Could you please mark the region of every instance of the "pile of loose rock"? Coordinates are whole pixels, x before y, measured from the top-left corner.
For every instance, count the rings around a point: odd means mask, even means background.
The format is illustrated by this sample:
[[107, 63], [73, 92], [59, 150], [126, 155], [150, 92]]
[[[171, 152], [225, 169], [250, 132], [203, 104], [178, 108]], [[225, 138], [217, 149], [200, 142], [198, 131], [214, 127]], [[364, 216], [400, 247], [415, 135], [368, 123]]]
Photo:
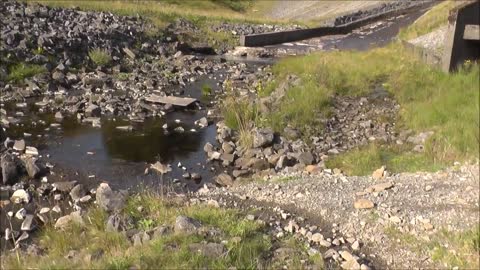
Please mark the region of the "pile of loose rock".
[[246, 35], [257, 34], [271, 32], [275, 32], [293, 30], [302, 29], [302, 27], [298, 25], [268, 25], [264, 24], [262, 25], [258, 25], [242, 23], [223, 23], [217, 24], [211, 26], [212, 31], [218, 31], [229, 32], [235, 36]]

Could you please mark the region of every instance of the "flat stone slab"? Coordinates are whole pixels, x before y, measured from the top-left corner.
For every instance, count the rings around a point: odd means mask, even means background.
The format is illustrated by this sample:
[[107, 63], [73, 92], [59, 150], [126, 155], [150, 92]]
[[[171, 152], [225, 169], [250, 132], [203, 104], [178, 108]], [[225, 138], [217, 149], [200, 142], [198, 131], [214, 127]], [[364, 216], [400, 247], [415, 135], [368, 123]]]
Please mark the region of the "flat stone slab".
[[171, 104], [176, 106], [180, 106], [185, 107], [197, 101], [198, 100], [194, 98], [182, 97], [168, 96], [164, 96], [150, 95], [145, 98], [146, 101], [154, 103]]

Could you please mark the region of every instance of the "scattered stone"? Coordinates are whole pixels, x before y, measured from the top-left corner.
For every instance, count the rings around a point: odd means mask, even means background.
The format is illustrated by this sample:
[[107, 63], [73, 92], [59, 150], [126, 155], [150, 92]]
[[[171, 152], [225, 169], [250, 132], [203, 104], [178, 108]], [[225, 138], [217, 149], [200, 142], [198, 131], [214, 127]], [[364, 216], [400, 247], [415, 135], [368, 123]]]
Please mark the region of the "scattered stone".
[[175, 233], [191, 234], [194, 233], [201, 227], [201, 223], [198, 221], [189, 217], [183, 216], [177, 216], [175, 223], [174, 230]]
[[225, 173], [223, 173], [219, 175], [215, 178], [216, 183], [222, 186], [229, 186], [233, 185], [233, 178], [229, 175]]
[[253, 132], [254, 136], [253, 141], [253, 147], [256, 148], [269, 146], [273, 141], [274, 137], [274, 132], [270, 129], [255, 129]]
[[385, 182], [387, 183], [382, 183], [376, 184], [367, 188], [365, 191], [366, 192], [370, 193], [374, 192], [378, 192], [377, 193], [382, 191], [385, 190], [392, 188], [394, 186], [393, 183], [389, 182]]
[[59, 218], [56, 222], [54, 226], [57, 229], [64, 230], [69, 226], [72, 224], [76, 224], [82, 226], [84, 225], [84, 222], [79, 211], [77, 211], [70, 213], [71, 214]]
[[37, 156], [39, 155], [39, 153], [37, 149], [37, 148], [29, 146], [27, 146], [26, 149], [25, 153], [28, 155]]
[[101, 183], [96, 191], [96, 201], [99, 206], [105, 210], [111, 212], [120, 212], [123, 208], [125, 204], [127, 197], [125, 193], [121, 192], [113, 191], [107, 183]]
[[10, 198], [12, 202], [19, 204], [20, 203], [29, 203], [30, 201], [30, 194], [26, 191], [23, 189], [17, 189]]
[[374, 203], [367, 199], [359, 199], [355, 201], [354, 206], [357, 209], [370, 209], [374, 207]]
[[223, 244], [213, 243], [205, 243], [207, 244], [199, 243], [189, 244], [189, 248], [191, 252], [196, 252], [204, 256], [211, 258], [219, 258], [225, 255], [227, 250]]
[[22, 140], [16, 140], [13, 146], [13, 149], [20, 152], [23, 152], [25, 149], [26, 147], [25, 142], [22, 138]]
[[74, 188], [77, 183], [77, 181], [64, 181], [60, 182], [56, 182], [52, 184], [55, 190], [57, 190], [61, 192], [68, 193]]
[[84, 196], [86, 195], [86, 191], [84, 189], [82, 184], [78, 184], [71, 190], [69, 194], [73, 201], [75, 202], [79, 200]]
[[385, 171], [385, 167], [383, 165], [382, 167], [374, 171], [372, 175], [373, 179], [376, 180], [382, 179], [384, 176]]
[[27, 215], [26, 215], [24, 220], [21, 225], [21, 230], [24, 231], [30, 231], [34, 229], [35, 228], [34, 219], [34, 215], [29, 214]]

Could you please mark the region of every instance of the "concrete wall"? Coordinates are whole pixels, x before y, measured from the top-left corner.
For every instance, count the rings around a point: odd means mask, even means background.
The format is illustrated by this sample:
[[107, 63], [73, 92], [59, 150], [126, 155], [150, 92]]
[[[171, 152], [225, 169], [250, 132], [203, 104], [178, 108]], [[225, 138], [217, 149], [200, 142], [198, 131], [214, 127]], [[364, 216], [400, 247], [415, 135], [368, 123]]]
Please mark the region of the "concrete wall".
[[442, 57], [431, 50], [423, 47], [417, 46], [407, 41], [402, 41], [402, 44], [406, 50], [413, 54], [414, 56], [418, 58], [423, 62], [429, 65], [437, 68], [441, 68], [442, 66]]
[[442, 68], [445, 71], [455, 71], [459, 65], [463, 64], [467, 60], [476, 60], [480, 59], [480, 43], [477, 41], [466, 40], [463, 38], [465, 25], [469, 24], [474, 25], [480, 25], [480, 3], [478, 0], [474, 2], [465, 4], [452, 11], [449, 16], [449, 24], [446, 38], [445, 39], [445, 44]]
[[386, 18], [403, 14], [404, 14], [414, 9], [432, 4], [427, 2], [423, 2], [419, 4], [405, 9], [397, 10], [393, 10], [370, 16], [357, 21], [342, 25], [337, 26], [313, 28], [296, 30], [277, 32], [266, 33], [243, 36], [240, 37], [240, 43], [242, 46], [251, 47], [271, 45], [302, 40], [330, 35], [347, 34], [353, 30], [376, 21]]

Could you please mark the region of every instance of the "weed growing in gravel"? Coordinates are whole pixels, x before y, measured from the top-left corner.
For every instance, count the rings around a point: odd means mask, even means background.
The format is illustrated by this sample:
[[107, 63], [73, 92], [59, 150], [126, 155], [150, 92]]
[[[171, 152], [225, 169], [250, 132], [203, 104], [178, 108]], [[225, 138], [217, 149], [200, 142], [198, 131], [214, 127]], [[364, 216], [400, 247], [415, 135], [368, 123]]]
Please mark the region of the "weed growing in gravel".
[[98, 66], [107, 66], [111, 63], [112, 59], [112, 58], [110, 54], [107, 50], [104, 50], [99, 48], [95, 48], [95, 49], [89, 51], [89, 56], [93, 63], [94, 63]]
[[382, 166], [386, 166], [387, 170], [395, 173], [402, 172], [435, 171], [441, 168], [441, 166], [430, 161], [422, 154], [409, 152], [406, 147], [394, 146], [388, 145], [372, 144], [367, 146], [355, 149], [339, 155], [333, 156], [326, 161], [326, 166], [329, 168], [340, 168], [346, 175], [369, 175], [376, 169]]
[[480, 226], [475, 226], [474, 228], [461, 232], [450, 232], [444, 229], [442, 229], [435, 233], [429, 236], [429, 240], [420, 239], [409, 233], [403, 233], [393, 227], [387, 227], [385, 230], [385, 234], [392, 239], [397, 239], [400, 244], [419, 254], [428, 253], [433, 261], [437, 263], [440, 267], [451, 268], [458, 267], [464, 269], [479, 269], [480, 265]]
[[19, 64], [14, 65], [9, 68], [9, 73], [7, 76], [7, 81], [17, 83], [21, 82], [25, 79], [31, 77], [32, 77], [38, 74], [44, 73], [47, 71], [45, 67], [40, 65], [21, 63], [17, 63]]

